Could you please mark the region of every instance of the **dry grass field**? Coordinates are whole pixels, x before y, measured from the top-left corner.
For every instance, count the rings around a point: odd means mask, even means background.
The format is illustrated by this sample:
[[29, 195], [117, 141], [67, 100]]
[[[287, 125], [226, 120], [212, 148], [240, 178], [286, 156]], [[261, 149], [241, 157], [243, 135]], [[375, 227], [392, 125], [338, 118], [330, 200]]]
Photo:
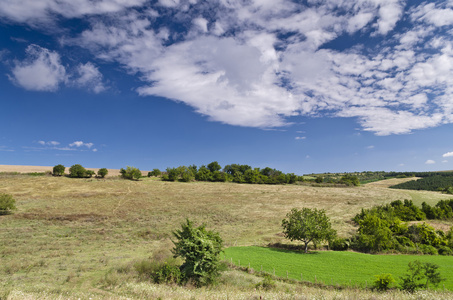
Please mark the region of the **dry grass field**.
[[[219, 231], [227, 246], [240, 245], [265, 245], [269, 243], [284, 241], [281, 231], [281, 221], [292, 207], [313, 207], [325, 209], [339, 235], [348, 236], [356, 230], [349, 220], [363, 208], [400, 199], [415, 199], [417, 203], [424, 201], [433, 204], [450, 196], [432, 192], [419, 192], [389, 189], [384, 185], [375, 183], [353, 188], [316, 187], [297, 185], [252, 185], [228, 183], [211, 183], [195, 182], [191, 183], [163, 182], [150, 177], [137, 181], [130, 181], [112, 177], [104, 179], [73, 179], [62, 177], [17, 175], [0, 174], [0, 193], [11, 193], [16, 200], [17, 211], [11, 215], [0, 216], [0, 298], [7, 296], [11, 299], [56, 298], [164, 298], [247, 299], [258, 294], [253, 291], [253, 284], [237, 286], [231, 282], [254, 282], [257, 278], [239, 279], [241, 272], [229, 271], [223, 277], [231, 294], [227, 298], [221, 288], [214, 291], [164, 287], [136, 281], [128, 272], [121, 272], [122, 268], [130, 269], [134, 261], [148, 258], [158, 251], [169, 252], [172, 246], [171, 234], [187, 217], [199, 223], [205, 222], [208, 228]], [[305, 299], [290, 296], [298, 295], [298, 289], [310, 289], [298, 286], [269, 292], [267, 298]], [[321, 291], [311, 288], [310, 294], [328, 295], [324, 299], [339, 299], [333, 291]], [[18, 169], [7, 172], [40, 172], [42, 170]], [[385, 299], [398, 299], [401, 295], [393, 297]]]

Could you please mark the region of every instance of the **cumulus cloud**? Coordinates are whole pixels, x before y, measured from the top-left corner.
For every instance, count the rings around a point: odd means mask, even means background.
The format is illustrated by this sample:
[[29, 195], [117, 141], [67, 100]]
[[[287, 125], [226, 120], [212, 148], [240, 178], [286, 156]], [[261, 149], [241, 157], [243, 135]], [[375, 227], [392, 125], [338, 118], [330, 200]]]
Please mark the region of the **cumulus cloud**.
[[444, 154], [441, 156], [445, 158], [446, 157], [453, 157], [453, 152], [448, 152]]
[[66, 80], [66, 71], [60, 60], [60, 55], [56, 52], [46, 49], [36, 45], [31, 45], [27, 47], [26, 52], [27, 58], [23, 61], [15, 61], [15, 64], [12, 70], [12, 76], [9, 76], [11, 80], [20, 86], [28, 90], [41, 91], [54, 91], [58, 88], [59, 84]]
[[424, 163], [427, 164], [434, 164], [437, 163], [433, 160], [428, 160]]
[[85, 64], [79, 64], [77, 67], [75, 76], [73, 84], [80, 88], [86, 88], [91, 91], [95, 93], [100, 93], [106, 89], [103, 82], [103, 76], [95, 65], [89, 62]]
[[[0, 5], [0, 16], [9, 20], [34, 25], [40, 20], [54, 20], [58, 17], [71, 18], [99, 15], [103, 17], [89, 19], [89, 27], [76, 35], [62, 38], [62, 45], [77, 45], [90, 50], [99, 59], [120, 64], [130, 74], [138, 74], [143, 84], [135, 90], [142, 96], [159, 96], [185, 103], [210, 120], [233, 125], [265, 128], [288, 126], [295, 116], [356, 117], [363, 129], [379, 135], [400, 134], [453, 122], [453, 42], [446, 28], [453, 24], [452, 6], [447, 1], [415, 3], [401, 0], [343, 0], [307, 1], [273, 0], [229, 1], [161, 0], [140, 9], [133, 9], [145, 1], [107, 0], [94, 1], [84, 0], [76, 5], [68, 0], [18, 1], [8, 0]], [[46, 56], [35, 55], [33, 59], [16, 64], [12, 77], [19, 85], [36, 90], [55, 90], [66, 73], [54, 51], [40, 49]], [[93, 63], [79, 64], [74, 75], [69, 76], [74, 85], [87, 88], [96, 93], [105, 89], [102, 75]], [[38, 68], [49, 71], [44, 83], [31, 83], [26, 74]], [[350, 41], [356, 33], [362, 37], [339, 49], [331, 45], [343, 40]], [[361, 42], [366, 39], [371, 40], [373, 47]], [[53, 76], [57, 69], [60, 77]]]

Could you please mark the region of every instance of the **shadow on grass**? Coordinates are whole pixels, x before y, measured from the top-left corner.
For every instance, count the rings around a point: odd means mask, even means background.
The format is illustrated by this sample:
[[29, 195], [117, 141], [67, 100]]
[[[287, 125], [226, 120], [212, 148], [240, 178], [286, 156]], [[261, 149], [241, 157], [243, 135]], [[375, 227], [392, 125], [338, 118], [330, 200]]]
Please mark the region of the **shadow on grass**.
[[307, 253], [304, 252], [304, 250], [303, 246], [292, 245], [277, 243], [275, 244], [270, 244], [266, 247], [272, 251], [274, 251], [284, 253], [291, 253], [303, 255], [313, 255], [320, 254], [319, 251], [310, 251]]

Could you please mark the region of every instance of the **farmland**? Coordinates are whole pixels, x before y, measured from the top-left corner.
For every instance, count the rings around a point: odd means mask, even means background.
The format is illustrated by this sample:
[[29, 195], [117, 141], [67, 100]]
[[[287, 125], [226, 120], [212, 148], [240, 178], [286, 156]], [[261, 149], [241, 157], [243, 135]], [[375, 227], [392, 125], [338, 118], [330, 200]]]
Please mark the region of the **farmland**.
[[[7, 294], [11, 298], [89, 298], [129, 298], [157, 297], [170, 298], [226, 298], [225, 293], [231, 298], [255, 298], [254, 286], [260, 279], [251, 275], [232, 270], [226, 272], [222, 275], [220, 287], [210, 290], [160, 286], [137, 281], [131, 267], [135, 261], [147, 259], [159, 251], [170, 255], [172, 231], [188, 217], [199, 224], [203, 222], [220, 233], [227, 247], [238, 246], [266, 245], [270, 243], [286, 242], [281, 232], [281, 220], [292, 207], [307, 207], [325, 209], [340, 236], [348, 236], [356, 230], [350, 220], [360, 209], [397, 200], [412, 199], [418, 206], [424, 201], [432, 205], [451, 196], [434, 192], [395, 190], [386, 188], [405, 179], [393, 179], [386, 182], [377, 182], [355, 188], [333, 187], [326, 188], [297, 185], [253, 185], [226, 183], [195, 182], [191, 183], [165, 182], [150, 178], [134, 181], [122, 180], [115, 177], [104, 179], [73, 179], [62, 177], [15, 175], [0, 174], [0, 192], [12, 194], [16, 200], [17, 211], [13, 214], [0, 217], [0, 255], [2, 262], [0, 269], [0, 298]], [[282, 282], [275, 291], [266, 292], [268, 298], [289, 298], [303, 292], [312, 295], [325, 294], [327, 299], [334, 298], [334, 291], [321, 291], [313, 287], [289, 286]], [[439, 227], [452, 225], [447, 222], [438, 221], [435, 225]]]

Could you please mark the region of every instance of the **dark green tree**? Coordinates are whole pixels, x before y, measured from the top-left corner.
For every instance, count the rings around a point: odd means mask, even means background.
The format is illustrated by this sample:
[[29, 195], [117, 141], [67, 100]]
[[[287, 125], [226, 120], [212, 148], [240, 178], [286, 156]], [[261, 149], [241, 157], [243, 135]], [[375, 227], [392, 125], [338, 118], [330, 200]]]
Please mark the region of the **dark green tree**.
[[154, 176], [156, 177], [161, 175], [162, 174], [160, 170], [156, 168], [154, 169], [152, 170], [154, 171], [148, 172], [148, 177]]
[[139, 180], [142, 176], [142, 175], [141, 171], [137, 168], [129, 166], [128, 165], [126, 169], [120, 168], [121, 177], [125, 179], [135, 180]]
[[207, 165], [207, 169], [208, 168], [210, 172], [220, 171], [222, 168], [217, 161], [214, 161]]
[[65, 166], [64, 166], [60, 164], [58, 165], [57, 165], [53, 167], [53, 171], [52, 175], [55, 176], [60, 176], [64, 175], [65, 170]]
[[204, 224], [198, 227], [194, 227], [193, 222], [187, 219], [185, 223], [181, 224], [181, 229], [174, 231], [173, 235], [177, 239], [173, 242], [175, 246], [173, 252], [175, 257], [181, 257], [184, 261], [180, 268], [182, 274], [185, 280], [192, 280], [198, 286], [212, 284], [219, 275], [220, 252], [222, 252], [223, 242], [220, 236], [217, 232], [206, 230]]
[[106, 168], [102, 168], [98, 170], [97, 175], [102, 178], [103, 178], [108, 174], [108, 170]]
[[330, 220], [326, 215], [324, 210], [313, 209], [307, 208], [303, 208], [300, 210], [293, 208], [282, 221], [283, 232], [286, 238], [288, 238], [292, 241], [297, 240], [302, 241], [305, 245], [304, 249], [306, 254], [308, 251], [308, 246], [310, 242], [317, 243], [324, 241], [328, 241], [336, 237], [336, 231], [331, 228]]
[[87, 171], [84, 167], [79, 164], [74, 164], [76, 165], [72, 165], [69, 170], [69, 177], [74, 178], [83, 178], [87, 177]]

